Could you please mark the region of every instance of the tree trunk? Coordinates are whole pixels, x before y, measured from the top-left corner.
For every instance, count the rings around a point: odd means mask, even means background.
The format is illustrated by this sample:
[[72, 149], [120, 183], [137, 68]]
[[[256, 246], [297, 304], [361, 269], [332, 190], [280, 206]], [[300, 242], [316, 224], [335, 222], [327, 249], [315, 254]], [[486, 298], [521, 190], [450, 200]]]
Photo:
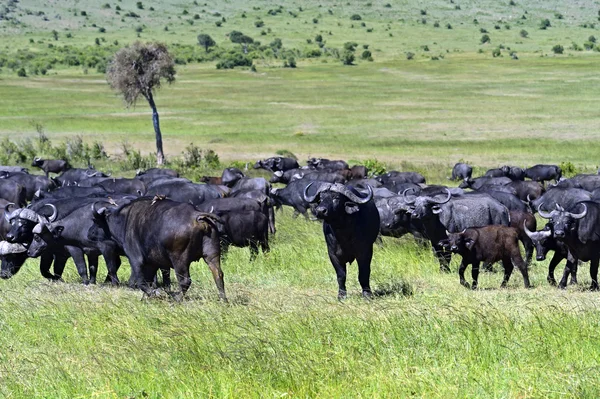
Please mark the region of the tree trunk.
[[150, 106], [152, 110], [152, 117], [155, 134], [156, 139], [157, 155], [157, 165], [163, 165], [165, 160], [163, 151], [162, 138], [159, 121], [159, 116], [151, 91], [146, 96], [146, 97]]

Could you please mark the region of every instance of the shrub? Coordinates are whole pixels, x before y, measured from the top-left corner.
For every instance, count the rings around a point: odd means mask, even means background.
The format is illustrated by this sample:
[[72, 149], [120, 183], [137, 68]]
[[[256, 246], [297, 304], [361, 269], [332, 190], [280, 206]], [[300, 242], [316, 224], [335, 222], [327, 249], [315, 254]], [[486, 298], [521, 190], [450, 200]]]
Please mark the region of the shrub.
[[284, 61], [284, 67], [287, 68], [296, 68], [296, 62], [294, 57], [289, 57], [288, 59]]
[[361, 55], [361, 58], [365, 60], [369, 60], [371, 61], [373, 60], [371, 51], [368, 50], [364, 50]]
[[591, 35], [588, 39], [589, 42], [596, 43], [596, 39], [595, 36]]
[[501, 56], [501, 50], [498, 46], [498, 48], [494, 49], [492, 52], [493, 57], [497, 57]]
[[483, 33], [484, 34], [489, 32], [484, 28], [480, 28], [480, 33]]
[[317, 34], [315, 37], [315, 42], [319, 43], [323, 42], [323, 38], [321, 34]]
[[368, 170], [369, 176], [371, 177], [381, 175], [387, 172], [387, 169], [384, 163], [374, 158], [371, 158], [364, 161], [363, 164]]
[[422, 9], [420, 11], [420, 15], [427, 15], [427, 11]]
[[440, 27], [440, 23], [437, 21], [436, 22], [435, 21], [433, 25], [435, 28], [439, 28]]
[[551, 23], [550, 23], [549, 19], [543, 19], [540, 23], [540, 27], [538, 27], [542, 30], [546, 30], [549, 27], [551, 27]]
[[563, 15], [561, 13], [557, 12], [554, 15], [556, 19], [563, 19]]
[[262, 20], [258, 20], [254, 22], [255, 27], [259, 28], [264, 26], [264, 22]]
[[523, 38], [527, 38], [528, 36], [528, 32], [524, 29], [523, 28], [520, 32], [520, 36]]
[[354, 53], [351, 51], [346, 50], [342, 53], [341, 58], [343, 65], [353, 65], [353, 63], [355, 59]]
[[593, 50], [595, 46], [595, 43], [588, 41], [583, 44], [584, 49], [590, 51], [588, 50]]
[[111, 7], [109, 3], [105, 3], [102, 7], [104, 9], [110, 9]]
[[216, 21], [215, 24], [217, 27], [221, 27], [222, 25], [222, 21]]
[[348, 42], [344, 43], [344, 50], [350, 51], [354, 52], [356, 48], [359, 45], [355, 42]]
[[252, 64], [252, 60], [248, 57], [247, 57], [240, 53], [233, 53], [235, 54], [230, 54], [216, 64], [216, 69], [232, 69], [238, 66], [243, 66], [250, 67]]
[[481, 44], [491, 43], [489, 42], [491, 42], [491, 40], [489, 36], [490, 35], [485, 34], [483, 35], [482, 36], [480, 40]]
[[409, 51], [409, 52], [406, 53], [406, 56], [407, 60], [413, 60], [413, 59], [415, 55], [415, 54]]
[[514, 0], [510, 0], [509, 3], [510, 6], [515, 6], [516, 4]]
[[27, 74], [25, 69], [21, 67], [17, 72], [17, 75], [20, 77], [27, 77]]
[[558, 44], [552, 47], [552, 52], [553, 50], [554, 54], [563, 54], [564, 50], [564, 47], [562, 45]]
[[318, 23], [318, 19], [317, 18], [313, 18], [312, 21], [315, 25], [316, 24]]
[[103, 27], [100, 27], [99, 30], [100, 33], [105, 33], [106, 31], [107, 30]]
[[567, 178], [573, 177], [574, 176], [578, 174], [579, 172], [576, 166], [571, 162], [561, 162], [559, 165], [562, 171], [563, 176]]
[[87, 16], [87, 12], [85, 11], [81, 11], [80, 14], [82, 16]]
[[452, 29], [452, 26], [449, 22], [446, 26], [447, 29]]
[[141, 9], [140, 10], [144, 9], [143, 3], [140, 1], [139, 0], [136, 4], [137, 9]]
[[353, 14], [350, 18], [350, 19], [355, 21], [362, 20], [362, 17], [358, 14]]

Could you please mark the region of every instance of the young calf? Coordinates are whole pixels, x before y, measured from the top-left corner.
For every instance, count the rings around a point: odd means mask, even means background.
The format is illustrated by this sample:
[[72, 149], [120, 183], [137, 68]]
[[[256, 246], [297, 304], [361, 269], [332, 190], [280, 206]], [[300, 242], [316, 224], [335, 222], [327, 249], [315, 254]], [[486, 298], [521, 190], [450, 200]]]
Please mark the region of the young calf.
[[577, 262], [569, 258], [568, 249], [566, 245], [553, 237], [552, 225], [548, 223], [542, 231], [532, 231], [525, 226], [524, 227], [525, 232], [531, 240], [536, 250], [536, 260], [541, 261], [545, 260], [548, 253], [551, 249], [554, 253], [549, 265], [547, 280], [553, 286], [557, 285], [554, 275], [555, 268], [563, 259], [567, 259], [567, 263], [564, 270], [562, 278], [557, 287], [562, 289], [566, 288], [569, 275], [571, 275], [571, 284], [577, 284]]
[[515, 228], [498, 225], [491, 225], [483, 227], [466, 229], [459, 233], [453, 233], [447, 232], [450, 251], [462, 255], [462, 261], [459, 269], [460, 283], [468, 289], [469, 285], [465, 279], [464, 273], [468, 265], [472, 265], [473, 290], [477, 288], [480, 262], [492, 264], [501, 260], [504, 268], [504, 277], [501, 287], [506, 287], [515, 265], [520, 270], [523, 276], [525, 289], [530, 287], [527, 267], [521, 255], [519, 248], [519, 234]]

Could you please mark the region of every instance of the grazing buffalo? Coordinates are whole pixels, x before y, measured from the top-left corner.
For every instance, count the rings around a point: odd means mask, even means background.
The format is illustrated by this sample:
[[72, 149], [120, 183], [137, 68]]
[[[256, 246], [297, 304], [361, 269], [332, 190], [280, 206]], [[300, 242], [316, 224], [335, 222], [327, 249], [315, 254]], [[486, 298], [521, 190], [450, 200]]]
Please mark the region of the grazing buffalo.
[[372, 189], [368, 186], [368, 195], [363, 195], [353, 188], [338, 184], [322, 185], [315, 194], [309, 195], [311, 183], [304, 189], [303, 196], [306, 202], [316, 205], [313, 212], [317, 218], [323, 220], [323, 230], [330, 260], [336, 272], [339, 287], [338, 294], [338, 299], [343, 299], [347, 296], [346, 285], [346, 264], [357, 260], [359, 273], [358, 279], [362, 288], [362, 295], [367, 298], [371, 298], [370, 278], [373, 244], [378, 236], [380, 223], [379, 214], [374, 202]]
[[285, 171], [292, 169], [298, 168], [299, 165], [296, 159], [287, 157], [273, 157], [266, 159], [257, 161], [254, 166], [254, 169], [264, 169], [270, 172]]
[[45, 160], [38, 157], [35, 157], [32, 163], [32, 166], [37, 167], [43, 170], [47, 178], [49, 175], [49, 173], [53, 173], [58, 174], [70, 169], [70, 165], [69, 165], [68, 161], [62, 160]]
[[499, 177], [506, 177], [504, 170], [501, 168], [494, 168], [486, 171], [483, 177], [488, 177], [492, 178]]
[[554, 239], [555, 238], [568, 246], [569, 256], [574, 258], [572, 264], [576, 264], [575, 259], [580, 260], [585, 262], [590, 261], [591, 290], [599, 290], [597, 278], [600, 259], [600, 204], [592, 201], [585, 201], [575, 204], [569, 208], [565, 208], [559, 205], [556, 209], [549, 212], [543, 210], [544, 203], [540, 206], [539, 213], [542, 218], [549, 219], [552, 226]]
[[506, 287], [515, 265], [520, 270], [523, 276], [525, 288], [529, 288], [530, 284], [527, 267], [522, 258], [519, 248], [517, 230], [511, 227], [494, 225], [475, 228], [469, 228], [457, 233], [448, 232], [448, 246], [452, 252], [461, 255], [462, 259], [459, 271], [460, 283], [466, 287], [470, 287], [463, 275], [469, 263], [472, 267], [472, 284], [471, 288], [476, 289], [478, 284], [479, 266], [482, 261], [488, 265], [502, 260], [504, 271], [504, 276], [501, 287]]
[[[347, 181], [346, 177], [338, 171], [334, 172], [319, 171], [315, 171], [315, 172], [304, 174], [301, 179], [306, 180], [314, 180], [323, 181], [331, 183], [343, 183]], [[292, 177], [292, 181], [296, 180], [295, 175]]]
[[221, 186], [191, 183], [185, 179], [166, 179], [157, 181], [148, 187], [146, 193], [149, 196], [163, 196], [176, 201], [198, 205], [209, 199], [223, 198], [228, 192], [221, 188]]
[[133, 282], [149, 295], [153, 294], [151, 286], [159, 269], [166, 275], [173, 268], [179, 283], [182, 296], [189, 289], [191, 282], [189, 270], [191, 262], [203, 259], [208, 265], [213, 275], [221, 299], [226, 301], [222, 270], [220, 266], [220, 247], [217, 227], [218, 217], [198, 211], [192, 205], [155, 197], [143, 197], [114, 208], [98, 208], [96, 221], [103, 230], [107, 230], [112, 238], [123, 250], [131, 265]]
[[265, 195], [269, 195], [271, 188], [271, 184], [263, 178], [251, 178], [245, 177], [238, 180], [231, 188], [231, 193], [242, 191], [254, 190], [259, 191], [265, 194]]
[[535, 245], [527, 233], [527, 228], [531, 231], [535, 231], [537, 227], [537, 222], [534, 215], [527, 211], [523, 212], [523, 211], [510, 210], [509, 214], [510, 216], [510, 226], [517, 230], [519, 239], [523, 244], [525, 251], [525, 259], [527, 267], [531, 264]]
[[105, 189], [108, 193], [125, 194], [129, 194], [141, 196], [145, 194], [147, 189], [145, 184], [141, 180], [135, 179], [120, 178], [116, 179], [112, 178], [103, 181], [97, 184], [99, 186]]
[[563, 179], [555, 186], [559, 187], [572, 188], [578, 188], [586, 190], [591, 192], [596, 189], [600, 188], [600, 175], [594, 174], [580, 174], [568, 179]]
[[549, 265], [547, 280], [553, 286], [557, 285], [554, 275], [555, 268], [563, 259], [567, 259], [567, 264], [564, 269], [563, 276], [557, 287], [562, 289], [566, 288], [569, 275], [571, 275], [571, 284], [577, 284], [577, 263], [573, 264], [568, 260], [568, 249], [565, 244], [554, 237], [551, 224], [547, 224], [543, 230], [539, 231], [531, 230], [524, 224], [524, 230], [534, 245], [536, 250], [536, 261], [545, 261], [548, 251], [555, 251]]
[[163, 168], [152, 168], [145, 171], [141, 170], [137, 170], [135, 178], [141, 180], [144, 184], [149, 185], [151, 182], [162, 179], [175, 178], [179, 178], [179, 173], [175, 170]]
[[453, 168], [452, 170], [452, 174], [450, 180], [466, 180], [471, 178], [473, 169], [471, 166], [465, 163], [456, 163]]
[[21, 167], [17, 166], [8, 166], [0, 165], [0, 173], [28, 173], [28, 169], [26, 168]]
[[93, 196], [105, 196], [110, 193], [103, 187], [98, 186], [90, 187], [69, 186], [65, 186], [50, 192], [47, 192], [38, 190], [34, 195], [33, 201], [35, 202], [41, 199], [56, 199], [81, 198]]
[[545, 189], [543, 185], [537, 182], [531, 181], [513, 181], [505, 186], [514, 190], [516, 195], [520, 200], [524, 201], [528, 201], [534, 200], [540, 197], [545, 191]]
[[562, 171], [560, 167], [556, 165], [545, 165], [539, 164], [526, 169], [525, 168], [524, 175], [525, 177], [538, 182], [542, 182], [553, 180], [557, 183], [562, 176]]

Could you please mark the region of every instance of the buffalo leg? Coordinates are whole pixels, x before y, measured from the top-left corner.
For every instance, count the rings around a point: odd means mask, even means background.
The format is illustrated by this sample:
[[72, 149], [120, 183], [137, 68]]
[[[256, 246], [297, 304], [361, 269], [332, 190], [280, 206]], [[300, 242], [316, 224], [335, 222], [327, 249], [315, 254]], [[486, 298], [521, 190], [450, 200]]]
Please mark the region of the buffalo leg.
[[171, 283], [170, 272], [170, 268], [161, 268], [162, 280], [162, 284], [164, 288], [167, 292], [171, 292]]
[[65, 266], [69, 256], [67, 253], [63, 253], [62, 252], [58, 253], [54, 253], [54, 263], [53, 265], [54, 275], [57, 280], [62, 280], [62, 275], [64, 271]]
[[436, 244], [433, 247], [434, 254], [436, 255], [440, 264], [440, 270], [447, 273], [450, 272], [449, 263], [450, 265], [451, 257], [451, 253], [449, 252], [444, 251], [441, 247]]
[[192, 281], [190, 277], [189, 268], [189, 263], [185, 264], [185, 262], [180, 262], [174, 265], [175, 274], [179, 284], [181, 291], [181, 295], [180, 299], [182, 299], [185, 294], [188, 290], [191, 285]]
[[105, 261], [107, 269], [107, 276], [105, 282], [109, 282], [113, 285], [119, 285], [119, 280], [117, 274], [121, 262], [120, 257], [116, 249], [116, 248], [107, 245], [100, 248], [100, 250]]
[[45, 251], [40, 257], [40, 272], [43, 277], [52, 280], [57, 280], [60, 278], [57, 278], [54, 274], [50, 273], [50, 268], [52, 264], [53, 258], [53, 256], [49, 251]]
[[90, 284], [96, 284], [97, 271], [98, 267], [98, 262], [99, 256], [95, 254], [93, 255], [87, 255], [89, 272], [90, 276]]
[[465, 258], [463, 258], [459, 267], [458, 273], [459, 271], [460, 284], [469, 289], [469, 285], [464, 276], [467, 267], [469, 263], [468, 262]]
[[520, 271], [523, 277], [524, 283], [524, 287], [526, 288], [530, 288], [530, 281], [529, 279], [527, 266], [521, 256], [520, 252], [513, 254], [511, 261]]
[[[557, 265], [565, 258], [557, 252], [555, 252], [550, 262], [548, 272], [547, 280], [549, 284], [554, 286], [556, 285], [556, 281], [554, 276], [554, 272]], [[566, 280], [565, 276], [569, 274], [566, 274], [570, 272], [568, 260], [563, 273], [563, 277], [560, 282], [558, 286], [560, 288], [566, 288]]]
[[329, 253], [330, 260], [336, 272], [338, 284], [338, 299], [341, 300], [345, 299], [347, 295], [346, 284], [346, 277], [347, 275], [346, 264], [341, 262], [335, 255], [330, 252]]
[[480, 262], [476, 261], [472, 263], [472, 281], [473, 279], [472, 287], [471, 287], [473, 290], [477, 289], [478, 285], [478, 279], [480, 268]]
[[254, 261], [256, 258], [258, 254], [258, 242], [254, 240], [250, 240], [249, 244], [250, 252], [250, 261]]
[[371, 298], [372, 294], [370, 286], [370, 278], [371, 268], [370, 268], [372, 257], [372, 246], [361, 251], [361, 256], [357, 258], [358, 268], [358, 278], [362, 289], [362, 293], [363, 297], [367, 298]]
[[89, 284], [89, 280], [87, 267], [84, 256], [83, 251], [79, 248], [70, 246], [66, 247], [72, 258], [76, 266], [78, 273], [82, 279], [82, 283], [85, 285]]
[[272, 206], [268, 208], [269, 230], [269, 231], [271, 234], [275, 234], [276, 233], [275, 220], [275, 211], [273, 207]]
[[502, 262], [504, 270], [504, 277], [501, 286], [503, 288], [507, 286], [509, 280], [512, 273], [514, 267], [512, 261], [509, 259], [504, 259]]
[[203, 258], [209, 267], [213, 276], [216, 285], [219, 293], [219, 299], [227, 303], [227, 299], [225, 294], [224, 283], [224, 275], [222, 270], [220, 266], [220, 258], [218, 254], [210, 256], [204, 256]]
[[590, 276], [592, 281], [591, 284], [590, 289], [596, 292], [599, 288], [597, 279], [598, 273], [599, 263], [600, 259], [598, 258], [594, 258], [590, 260]]
[[529, 237], [524, 237], [522, 241], [525, 251], [525, 261], [527, 266], [531, 265], [534, 250], [534, 246], [533, 243]]

